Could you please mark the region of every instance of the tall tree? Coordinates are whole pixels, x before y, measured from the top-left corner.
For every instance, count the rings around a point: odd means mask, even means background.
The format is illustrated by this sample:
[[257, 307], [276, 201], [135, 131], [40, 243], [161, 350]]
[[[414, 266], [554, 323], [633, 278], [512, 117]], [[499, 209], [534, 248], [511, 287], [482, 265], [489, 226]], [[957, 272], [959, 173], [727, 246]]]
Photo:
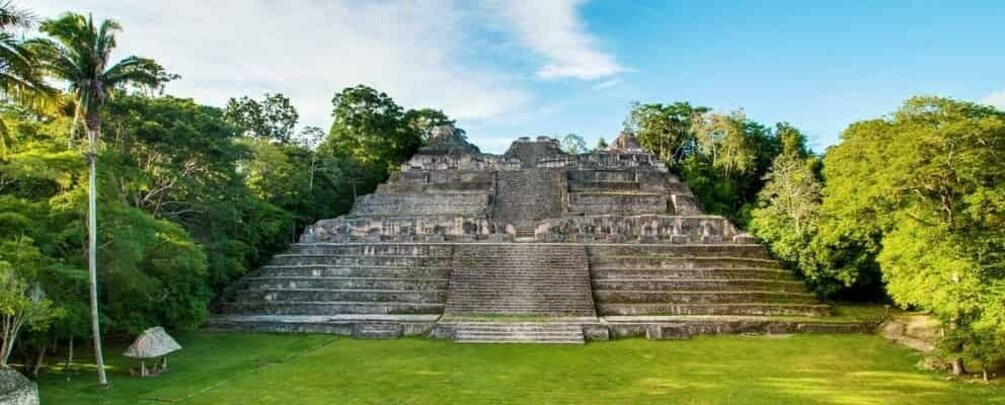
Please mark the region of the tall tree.
[[416, 112], [407, 112], [387, 94], [363, 85], [343, 89], [332, 98], [334, 120], [327, 139], [322, 149], [337, 156], [350, 157], [372, 168], [376, 174], [385, 175], [409, 158], [422, 145], [423, 139], [422, 131], [426, 125], [421, 123], [426, 120], [418, 117], [433, 118], [433, 121], [450, 121], [435, 114]]
[[163, 67], [151, 59], [131, 56], [112, 64], [111, 53], [116, 46], [115, 33], [121, 30], [121, 26], [113, 20], [106, 20], [96, 25], [92, 17], [79, 14], [68, 13], [56, 19], [41, 23], [41, 31], [52, 38], [32, 40], [29, 45], [37, 52], [45, 72], [55, 78], [67, 82], [76, 107], [75, 116], [83, 118], [88, 137], [88, 147], [87, 158], [89, 170], [88, 207], [88, 263], [94, 347], [100, 385], [108, 385], [101, 348], [97, 287], [97, 217], [96, 165], [98, 144], [101, 133], [101, 109], [114, 91], [130, 84], [155, 88], [178, 76], [168, 75]]
[[288, 98], [280, 93], [272, 94], [266, 93], [261, 102], [244, 96], [239, 99], [230, 98], [224, 111], [224, 116], [240, 130], [246, 136], [261, 138], [283, 143], [289, 142], [294, 134], [294, 130], [299, 118], [299, 114]]
[[827, 152], [824, 169], [826, 184], [822, 208], [825, 220], [821, 225], [821, 236], [830, 240], [849, 240], [864, 248], [855, 252], [859, 263], [878, 263], [890, 295], [896, 303], [929, 311], [949, 328], [946, 350], [957, 374], [964, 373], [962, 357], [973, 347], [989, 340], [980, 337], [1005, 334], [1005, 315], [1001, 309], [1005, 298], [1005, 169], [1005, 113], [986, 106], [935, 97], [917, 97], [908, 100], [892, 117], [855, 123], [842, 134], [842, 142]]

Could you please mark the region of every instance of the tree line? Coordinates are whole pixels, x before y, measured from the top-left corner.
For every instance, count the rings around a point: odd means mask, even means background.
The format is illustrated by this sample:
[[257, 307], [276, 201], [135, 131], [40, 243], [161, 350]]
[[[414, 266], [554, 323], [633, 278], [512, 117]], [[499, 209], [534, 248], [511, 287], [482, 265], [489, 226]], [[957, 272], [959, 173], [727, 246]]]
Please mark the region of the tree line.
[[[91, 331], [126, 337], [157, 324], [176, 330], [195, 328], [206, 319], [212, 302], [232, 280], [261, 265], [288, 246], [307, 224], [347, 212], [357, 195], [369, 193], [422, 145], [429, 128], [454, 121], [438, 110], [401, 108], [389, 95], [363, 85], [343, 89], [332, 98], [333, 125], [328, 130], [298, 127], [299, 113], [282, 94], [234, 97], [223, 108], [201, 105], [192, 100], [163, 94], [163, 85], [179, 78], [151, 59], [133, 56], [113, 58], [119, 24], [72, 13], [40, 22], [8, 3], [0, 7], [0, 59], [0, 147], [0, 319], [0, 366], [18, 356], [30, 375], [37, 373], [47, 354], [90, 339], [100, 351], [100, 336]], [[21, 39], [13, 31], [37, 25], [40, 36]]]
[[938, 351], [955, 374], [963, 374], [967, 363], [986, 371], [1005, 359], [1005, 113], [993, 107], [939, 97], [913, 97], [890, 116], [853, 123], [842, 133], [840, 142], [818, 156], [807, 148], [805, 135], [785, 122], [771, 127], [748, 120], [742, 111], [720, 113], [684, 102], [633, 105], [625, 127], [636, 134], [642, 145], [659, 156], [692, 188], [707, 212], [725, 215], [749, 229], [769, 246], [771, 253], [802, 277], [810, 288], [823, 298], [883, 301], [930, 313], [945, 326], [945, 334]]

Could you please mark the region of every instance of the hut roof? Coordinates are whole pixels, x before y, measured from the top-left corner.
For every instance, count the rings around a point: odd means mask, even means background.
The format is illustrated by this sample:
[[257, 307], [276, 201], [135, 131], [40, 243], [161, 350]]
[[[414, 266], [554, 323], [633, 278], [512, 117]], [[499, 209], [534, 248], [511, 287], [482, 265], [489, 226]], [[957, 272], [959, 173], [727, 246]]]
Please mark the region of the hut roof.
[[124, 356], [141, 359], [156, 358], [181, 349], [181, 346], [160, 326], [147, 329], [141, 333], [123, 354]]

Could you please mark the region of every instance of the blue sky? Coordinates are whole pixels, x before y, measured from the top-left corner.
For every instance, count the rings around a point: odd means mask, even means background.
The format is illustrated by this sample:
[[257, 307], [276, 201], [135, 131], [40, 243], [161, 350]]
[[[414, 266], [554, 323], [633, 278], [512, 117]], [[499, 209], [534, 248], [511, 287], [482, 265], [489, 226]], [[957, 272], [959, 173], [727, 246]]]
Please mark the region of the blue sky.
[[25, 5], [45, 18], [67, 10], [93, 12], [99, 18], [116, 18], [126, 29], [120, 36], [121, 53], [154, 57], [184, 78], [168, 87], [169, 92], [219, 106], [229, 97], [278, 91], [290, 96], [301, 112], [303, 123], [328, 128], [331, 95], [340, 88], [362, 82], [387, 92], [406, 107], [442, 107], [486, 151], [500, 152], [517, 136], [580, 134], [591, 144], [600, 136], [610, 139], [618, 132], [630, 102], [666, 102], [685, 100], [721, 111], [743, 108], [749, 118], [768, 124], [785, 120], [807, 132], [816, 151], [837, 142], [839, 134], [849, 123], [890, 113], [910, 94], [935, 94], [1005, 106], [1005, 5], [1000, 1], [942, 2], [807, 2], [647, 2], [552, 0], [485, 1], [435, 0], [420, 2], [348, 2], [309, 0], [222, 0], [204, 4], [200, 1], [46, 0]]

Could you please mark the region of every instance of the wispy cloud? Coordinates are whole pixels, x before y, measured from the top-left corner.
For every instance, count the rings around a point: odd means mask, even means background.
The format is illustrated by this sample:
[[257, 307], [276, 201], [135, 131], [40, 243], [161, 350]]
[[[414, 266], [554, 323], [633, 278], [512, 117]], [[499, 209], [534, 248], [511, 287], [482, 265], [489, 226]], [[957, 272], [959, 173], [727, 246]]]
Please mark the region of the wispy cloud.
[[580, 0], [489, 0], [488, 5], [508, 22], [508, 26], [525, 45], [544, 58], [544, 63], [536, 72], [537, 76], [544, 79], [572, 78], [589, 80], [613, 76], [625, 70], [613, 56], [600, 50], [594, 37], [590, 35], [577, 12], [577, 7], [584, 2]]
[[93, 12], [96, 18], [115, 18], [126, 29], [119, 36], [118, 58], [133, 54], [155, 58], [183, 79], [169, 85], [169, 92], [210, 104], [222, 105], [229, 97], [275, 92], [287, 94], [301, 113], [303, 124], [326, 127], [330, 121], [330, 100], [335, 91], [359, 83], [370, 85], [393, 96], [401, 105], [439, 108], [461, 120], [490, 119], [522, 107], [533, 95], [505, 73], [488, 65], [473, 66], [457, 57], [465, 49], [470, 35], [465, 10], [450, 0], [433, 0], [422, 2], [356, 2], [301, 0], [282, 2], [271, 0], [224, 0], [208, 2], [197, 0], [149, 1], [119, 0], [48, 0], [30, 7], [42, 17], [53, 17], [65, 11]]
[[623, 80], [620, 78], [614, 78], [612, 79], [608, 79], [603, 81], [596, 84], [591, 87], [592, 90], [597, 91], [613, 87], [621, 84]]
[[999, 90], [1001, 91], [994, 92], [988, 95], [981, 100], [981, 103], [993, 106], [999, 109], [1005, 110], [1005, 90]]

